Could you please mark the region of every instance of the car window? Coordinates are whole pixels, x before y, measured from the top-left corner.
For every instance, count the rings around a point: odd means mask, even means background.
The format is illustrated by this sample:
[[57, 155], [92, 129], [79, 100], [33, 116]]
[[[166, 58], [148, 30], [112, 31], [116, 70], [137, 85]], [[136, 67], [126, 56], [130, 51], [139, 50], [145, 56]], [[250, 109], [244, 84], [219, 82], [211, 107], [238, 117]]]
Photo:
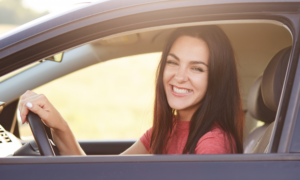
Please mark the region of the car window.
[[[137, 139], [151, 126], [153, 111], [155, 73], [161, 53], [144, 54], [109, 60], [118, 55], [120, 57], [126, 53], [130, 53], [132, 47], [138, 48], [138, 45], [145, 46], [143, 43], [147, 44], [147, 48], [151, 48], [161, 46], [158, 42], [166, 41], [166, 38], [172, 29], [162, 30], [158, 30], [129, 35], [103, 39], [90, 44], [93, 50], [90, 54], [96, 53], [99, 58], [106, 61], [91, 66], [73, 73], [51, 82], [33, 90], [37, 93], [45, 94], [68, 122], [77, 139]], [[244, 140], [259, 126], [265, 125], [264, 123], [252, 117], [249, 112], [247, 107], [248, 95], [253, 84], [262, 73], [274, 55], [282, 49], [291, 45], [292, 41], [290, 34], [284, 27], [272, 24], [267, 24], [255, 23], [253, 24], [227, 24], [219, 25], [228, 36], [232, 44], [236, 58], [239, 77], [241, 94], [245, 115]], [[22, 138], [25, 139], [32, 138], [28, 125], [21, 125], [20, 129]]]
[[[33, 91], [37, 93], [46, 95], [50, 101], [59, 111], [69, 124], [77, 139], [137, 139], [151, 126], [153, 113], [154, 87], [155, 73], [161, 54], [162, 53], [152, 53], [127, 57], [111, 60], [93, 65], [60, 78], [35, 89]], [[22, 139], [32, 139], [31, 131], [28, 125], [20, 125], [20, 131]]]

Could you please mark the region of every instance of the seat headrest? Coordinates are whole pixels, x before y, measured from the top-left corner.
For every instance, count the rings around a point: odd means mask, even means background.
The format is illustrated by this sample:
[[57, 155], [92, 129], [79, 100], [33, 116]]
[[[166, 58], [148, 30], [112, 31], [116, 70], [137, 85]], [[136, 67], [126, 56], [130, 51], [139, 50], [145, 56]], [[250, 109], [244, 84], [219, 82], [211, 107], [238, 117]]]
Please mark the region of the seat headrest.
[[266, 123], [270, 123], [274, 121], [275, 120], [276, 112], [269, 109], [264, 103], [262, 97], [261, 88], [262, 76], [261, 76], [259, 77], [258, 77], [254, 84], [252, 86], [250, 90], [250, 92], [248, 96], [247, 107], [248, 105], [248, 111], [252, 117], [258, 120], [260, 120]]
[[285, 76], [288, 63], [291, 49], [291, 47], [288, 47], [278, 52], [271, 60], [265, 70], [263, 74], [261, 87], [263, 100], [266, 106], [270, 109], [274, 111], [277, 111], [278, 106], [281, 93]]

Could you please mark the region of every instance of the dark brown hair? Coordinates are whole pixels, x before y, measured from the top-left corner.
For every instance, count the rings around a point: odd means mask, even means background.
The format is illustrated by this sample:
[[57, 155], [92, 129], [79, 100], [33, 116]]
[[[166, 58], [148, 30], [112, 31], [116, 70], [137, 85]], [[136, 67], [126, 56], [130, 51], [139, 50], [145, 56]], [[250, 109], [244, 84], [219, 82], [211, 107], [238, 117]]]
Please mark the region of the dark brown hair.
[[230, 143], [231, 153], [236, 149], [238, 153], [243, 153], [243, 147], [242, 142], [243, 136], [243, 113], [239, 88], [237, 72], [233, 49], [227, 36], [218, 26], [211, 25], [209, 26], [186, 27], [177, 29], [171, 34], [162, 54], [161, 60], [158, 67], [156, 77], [156, 83], [153, 126], [152, 135], [150, 145], [150, 153], [157, 154], [167, 154], [167, 144], [174, 129], [176, 124], [174, 114], [175, 110], [170, 107], [168, 103], [163, 83], [163, 74], [165, 67], [168, 54], [175, 40], [182, 36], [187, 36], [199, 38], [205, 41], [209, 49], [209, 55], [208, 84], [206, 93], [201, 102], [201, 106], [194, 113], [190, 122], [190, 129], [187, 141], [182, 154], [194, 154], [197, 143], [202, 136], [211, 130], [212, 126], [216, 124], [222, 129], [223, 129]]

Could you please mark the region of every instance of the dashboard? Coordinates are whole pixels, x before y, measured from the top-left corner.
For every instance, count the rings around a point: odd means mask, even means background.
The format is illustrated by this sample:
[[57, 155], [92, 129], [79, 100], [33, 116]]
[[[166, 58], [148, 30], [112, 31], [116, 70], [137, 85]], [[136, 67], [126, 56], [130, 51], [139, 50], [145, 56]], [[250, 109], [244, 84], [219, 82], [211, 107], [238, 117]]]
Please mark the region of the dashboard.
[[17, 150], [22, 147], [22, 144], [20, 140], [12, 134], [9, 132], [7, 132], [0, 124], [0, 157], [12, 156], [16, 150]]

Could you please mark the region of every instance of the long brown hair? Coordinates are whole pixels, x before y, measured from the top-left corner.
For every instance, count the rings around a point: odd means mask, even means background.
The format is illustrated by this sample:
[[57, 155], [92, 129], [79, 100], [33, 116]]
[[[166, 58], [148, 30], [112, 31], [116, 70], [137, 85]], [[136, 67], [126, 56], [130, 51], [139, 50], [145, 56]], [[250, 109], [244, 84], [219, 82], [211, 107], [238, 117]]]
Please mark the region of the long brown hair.
[[175, 127], [174, 114], [175, 110], [170, 107], [168, 103], [163, 83], [163, 74], [165, 67], [168, 54], [175, 40], [182, 36], [187, 36], [199, 38], [205, 41], [209, 49], [209, 55], [208, 84], [206, 93], [201, 102], [201, 106], [194, 113], [190, 122], [190, 128], [187, 141], [182, 154], [194, 154], [197, 143], [202, 136], [211, 130], [212, 126], [215, 124], [219, 125], [224, 131], [230, 143], [231, 151], [233, 153], [235, 148], [238, 153], [243, 153], [243, 147], [242, 142], [243, 136], [243, 123], [244, 117], [243, 113], [239, 88], [237, 72], [233, 49], [227, 36], [218, 26], [211, 25], [209, 26], [186, 27], [177, 29], [171, 34], [162, 54], [161, 60], [158, 67], [156, 77], [156, 86], [155, 95], [154, 114], [153, 127], [150, 145], [150, 153], [157, 154], [167, 154], [167, 145], [171, 135]]

